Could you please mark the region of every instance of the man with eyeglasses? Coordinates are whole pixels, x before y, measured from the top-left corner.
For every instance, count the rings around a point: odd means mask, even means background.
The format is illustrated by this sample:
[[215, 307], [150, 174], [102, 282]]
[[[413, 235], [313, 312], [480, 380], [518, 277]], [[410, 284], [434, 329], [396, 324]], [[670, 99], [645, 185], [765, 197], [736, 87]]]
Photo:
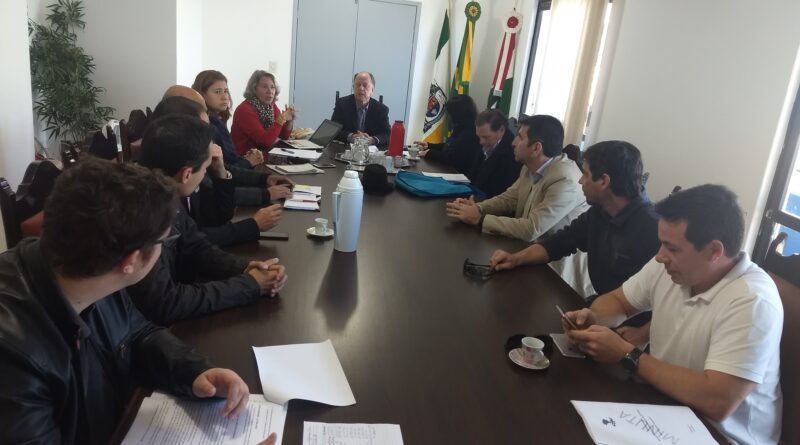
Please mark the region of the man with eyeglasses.
[[16, 247], [0, 254], [0, 413], [2, 443], [108, 444], [134, 388], [139, 385], [166, 390], [184, 397], [225, 397], [227, 401], [219, 415], [234, 418], [247, 406], [249, 388], [234, 371], [214, 367], [206, 358], [167, 331], [150, 323], [135, 308], [124, 288], [145, 276], [158, 261], [178, 207], [176, 188], [171, 181], [142, 167], [90, 158], [61, 174], [45, 206], [41, 239], [25, 239]]
[[[142, 280], [127, 289], [139, 310], [150, 320], [167, 326], [177, 321], [232, 307], [253, 303], [264, 295], [275, 296], [287, 280], [284, 269], [276, 259], [249, 262], [242, 258], [225, 252], [209, 241], [183, 209], [179, 208], [171, 231], [171, 235], [179, 235], [174, 241], [164, 244], [164, 252], [151, 271]], [[210, 163], [214, 129], [196, 117], [187, 115], [169, 114], [153, 121], [144, 133], [139, 161], [141, 165], [158, 170], [174, 180], [182, 198], [186, 198], [196, 190]]]

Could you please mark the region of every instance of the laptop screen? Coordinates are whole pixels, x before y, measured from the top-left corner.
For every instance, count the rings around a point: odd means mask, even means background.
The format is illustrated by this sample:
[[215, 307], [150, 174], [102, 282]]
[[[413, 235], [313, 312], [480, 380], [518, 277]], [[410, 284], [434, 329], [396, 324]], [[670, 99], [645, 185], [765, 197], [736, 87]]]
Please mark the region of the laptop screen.
[[342, 124], [326, 119], [325, 119], [311, 137], [310, 141], [323, 147], [329, 144], [342, 128]]

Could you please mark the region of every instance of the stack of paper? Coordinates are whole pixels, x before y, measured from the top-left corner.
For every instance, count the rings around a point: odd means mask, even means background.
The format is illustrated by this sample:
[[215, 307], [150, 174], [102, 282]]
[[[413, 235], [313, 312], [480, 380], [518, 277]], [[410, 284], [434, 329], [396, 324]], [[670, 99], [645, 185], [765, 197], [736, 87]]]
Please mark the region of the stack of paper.
[[712, 437], [707, 429], [691, 409], [685, 406], [674, 406], [601, 402], [571, 401], [581, 416], [594, 442], [598, 444], [638, 445], [655, 444], [674, 444], [711, 445], [717, 443]]
[[278, 173], [287, 175], [306, 174], [319, 174], [324, 173], [324, 171], [315, 167], [309, 163], [303, 164], [293, 164], [279, 165], [267, 164], [267, 167]]
[[451, 182], [470, 183], [469, 179], [464, 175], [459, 173], [455, 174], [447, 173], [442, 173], [422, 172], [423, 175], [431, 177], [439, 177]]
[[287, 345], [266, 347], [253, 347], [256, 358], [259, 375], [264, 393], [264, 397], [268, 400], [282, 405], [292, 399], [303, 399], [338, 406], [346, 406], [355, 404], [355, 399], [332, 344], [330, 340], [320, 343]]
[[162, 444], [191, 444], [250, 445], [261, 442], [272, 432], [279, 434], [277, 443], [281, 443], [288, 405], [278, 405], [267, 401], [260, 394], [251, 394], [246, 408], [234, 420], [223, 417], [219, 414], [225, 403], [225, 399], [179, 399], [156, 391], [152, 396], [144, 399], [132, 425], [121, 445]]
[[321, 157], [321, 153], [314, 150], [307, 150], [287, 148], [274, 148], [270, 150], [268, 154], [273, 155], [292, 157], [306, 159], [311, 161], [315, 161]]
[[321, 200], [322, 186], [299, 185], [299, 184], [294, 186], [293, 190], [293, 194], [291, 198], [285, 200], [283, 207], [287, 209], [318, 211], [319, 209], [319, 201]]

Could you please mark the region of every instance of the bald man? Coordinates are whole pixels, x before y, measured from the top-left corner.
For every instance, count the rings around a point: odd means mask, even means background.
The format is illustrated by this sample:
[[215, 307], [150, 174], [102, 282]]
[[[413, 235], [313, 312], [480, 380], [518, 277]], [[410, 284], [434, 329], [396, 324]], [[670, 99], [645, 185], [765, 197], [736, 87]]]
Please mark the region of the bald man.
[[341, 98], [336, 101], [335, 106], [331, 120], [342, 124], [343, 127], [336, 139], [345, 142], [352, 142], [355, 137], [364, 136], [369, 138], [371, 145], [383, 146], [388, 145], [390, 129], [388, 114], [389, 108], [372, 98], [375, 86], [375, 79], [371, 72], [358, 72], [353, 79], [353, 94]]

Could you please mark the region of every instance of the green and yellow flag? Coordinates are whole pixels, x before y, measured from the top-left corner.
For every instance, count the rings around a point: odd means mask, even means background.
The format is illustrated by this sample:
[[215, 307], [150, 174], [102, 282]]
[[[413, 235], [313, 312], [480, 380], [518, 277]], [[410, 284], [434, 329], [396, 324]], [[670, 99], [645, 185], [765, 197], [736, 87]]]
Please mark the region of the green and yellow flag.
[[468, 94], [471, 75], [471, 68], [472, 62], [471, 58], [475, 25], [481, 14], [481, 8], [478, 2], [472, 1], [465, 6], [465, 13], [467, 21], [463, 38], [461, 48], [452, 83], [451, 96], [457, 94]]
[[450, 60], [449, 16], [446, 10], [440, 35], [434, 65], [434, 72], [430, 87], [423, 129], [423, 141], [430, 143], [443, 143], [447, 136], [447, 130], [444, 107], [448, 99], [447, 95], [450, 88], [448, 84], [450, 76], [449, 66]]

